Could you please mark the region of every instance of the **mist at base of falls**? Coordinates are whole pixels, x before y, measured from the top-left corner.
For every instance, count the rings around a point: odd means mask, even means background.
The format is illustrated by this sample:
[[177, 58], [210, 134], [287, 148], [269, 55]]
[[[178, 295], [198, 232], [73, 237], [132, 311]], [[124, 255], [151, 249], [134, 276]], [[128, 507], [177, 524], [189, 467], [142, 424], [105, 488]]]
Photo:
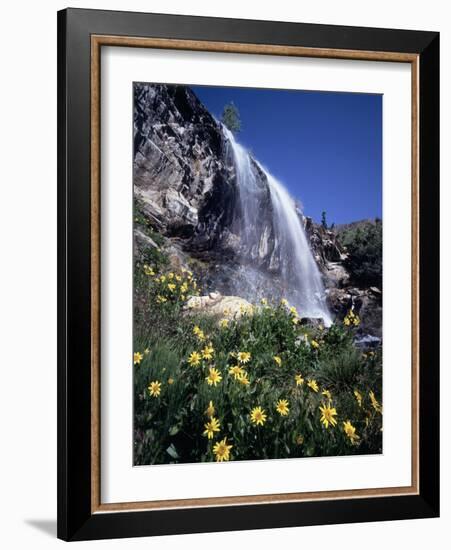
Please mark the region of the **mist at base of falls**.
[[290, 304], [296, 307], [300, 316], [310, 318], [322, 318], [326, 325], [330, 325], [333, 320], [325, 302], [325, 293], [320, 272], [314, 258], [301, 220], [293, 200], [283, 185], [265, 168], [254, 159], [245, 148], [238, 143], [232, 133], [226, 127], [221, 126], [229, 147], [228, 155], [233, 167], [239, 197], [231, 231], [239, 240], [238, 265], [231, 277], [229, 284], [236, 294], [254, 302], [264, 297], [268, 299], [286, 298]]

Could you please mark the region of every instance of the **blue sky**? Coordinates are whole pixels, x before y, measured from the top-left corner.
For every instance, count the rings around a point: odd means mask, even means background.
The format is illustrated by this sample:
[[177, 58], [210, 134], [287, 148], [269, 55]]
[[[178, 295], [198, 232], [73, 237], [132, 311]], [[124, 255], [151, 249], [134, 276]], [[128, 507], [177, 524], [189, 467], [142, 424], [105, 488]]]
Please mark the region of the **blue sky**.
[[213, 115], [219, 118], [226, 103], [233, 101], [240, 111], [242, 130], [237, 136], [238, 141], [248, 148], [261, 163], [288, 188], [292, 196], [300, 200], [304, 207], [304, 213], [319, 222], [322, 211], [326, 211], [328, 223], [345, 223], [366, 218], [382, 217], [382, 95], [367, 94], [255, 89], [199, 86], [190, 87]]

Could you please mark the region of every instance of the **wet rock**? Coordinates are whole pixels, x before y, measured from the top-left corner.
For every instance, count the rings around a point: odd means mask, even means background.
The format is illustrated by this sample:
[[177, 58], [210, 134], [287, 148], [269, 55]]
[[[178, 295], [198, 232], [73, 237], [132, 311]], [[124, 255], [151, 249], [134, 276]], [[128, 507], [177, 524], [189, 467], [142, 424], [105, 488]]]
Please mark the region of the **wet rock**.
[[361, 348], [365, 349], [376, 348], [381, 344], [382, 340], [381, 338], [370, 335], [364, 335], [364, 336], [356, 338], [354, 341], [355, 345]]
[[299, 325], [316, 326], [314, 327], [324, 326], [324, 320], [321, 318], [301, 317], [299, 321]]

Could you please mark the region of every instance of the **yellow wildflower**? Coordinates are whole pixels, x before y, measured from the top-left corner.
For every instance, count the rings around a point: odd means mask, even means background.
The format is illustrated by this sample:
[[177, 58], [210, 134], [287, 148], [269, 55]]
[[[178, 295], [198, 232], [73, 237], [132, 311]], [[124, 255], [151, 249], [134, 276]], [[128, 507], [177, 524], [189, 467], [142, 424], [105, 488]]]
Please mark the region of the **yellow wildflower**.
[[289, 412], [288, 400], [284, 399], [280, 399], [277, 403], [276, 408], [277, 412], [282, 416], [287, 416]]
[[147, 347], [144, 351], [144, 354], [147, 355], [150, 353], [150, 349], [148, 348]]
[[176, 284], [172, 283], [170, 283], [167, 285], [170, 291], [173, 292], [176, 288]]
[[318, 342], [316, 340], [312, 339], [310, 342], [311, 346], [312, 347], [316, 349], [318, 349], [320, 347]]
[[356, 429], [351, 423], [348, 419], [346, 422], [343, 422], [343, 428], [345, 433], [348, 437], [353, 445], [355, 443], [361, 438], [356, 434]]
[[326, 429], [330, 426], [328, 425], [336, 426], [337, 422], [335, 418], [334, 418], [337, 414], [336, 409], [331, 407], [330, 403], [326, 405], [323, 403], [319, 408], [322, 414], [320, 420], [324, 425]]
[[139, 352], [134, 352], [133, 359], [134, 364], [139, 364], [142, 360], [144, 355]]
[[289, 309], [290, 313], [295, 316], [298, 317], [298, 313], [296, 307], [292, 306]]
[[244, 364], [248, 363], [250, 361], [251, 357], [251, 353], [249, 352], [238, 352], [237, 359], [238, 357], [238, 361]]
[[193, 329], [193, 334], [197, 336], [197, 338], [201, 341], [205, 340], [205, 336], [203, 331], [201, 330], [199, 326], [195, 325]]
[[299, 318], [297, 317], [293, 317], [292, 319], [292, 323], [295, 325], [297, 325], [299, 322]]
[[261, 304], [265, 306], [269, 303], [268, 302], [266, 298], [262, 298], [261, 300]]
[[250, 384], [250, 382], [248, 378], [248, 373], [242, 369], [242, 371], [237, 377], [237, 379], [241, 384], [246, 386]]
[[258, 425], [262, 425], [266, 422], [267, 416], [264, 410], [259, 406], [253, 408], [250, 414], [250, 418], [252, 423], [258, 426]]
[[288, 301], [284, 298], [282, 298], [280, 302], [282, 306], [288, 306]]
[[308, 379], [307, 384], [307, 386], [313, 390], [314, 392], [318, 392], [319, 391], [319, 387], [316, 381], [317, 380], [312, 379]]
[[204, 347], [205, 348], [201, 350], [202, 356], [205, 360], [211, 360], [213, 356], [214, 350], [214, 349], [211, 343], [210, 344]]
[[171, 271], [168, 275], [168, 279], [172, 280], [174, 277], [174, 273], [172, 272]]
[[171, 385], [174, 383], [174, 379], [170, 377], [168, 380], [168, 384]]
[[205, 412], [208, 417], [213, 417], [215, 414], [215, 408], [213, 402], [210, 400], [209, 404]]
[[157, 381], [153, 381], [149, 383], [148, 390], [151, 396], [153, 397], [157, 397], [160, 395], [161, 391], [161, 382]]
[[236, 365], [229, 368], [229, 374], [233, 375], [235, 379], [238, 379], [240, 375], [245, 372], [243, 368], [238, 365]]
[[219, 324], [221, 328], [227, 328], [229, 323], [229, 320], [225, 318], [220, 320]]
[[214, 435], [215, 432], [219, 432], [220, 430], [220, 424], [219, 420], [212, 416], [209, 422], [208, 422], [204, 425], [205, 429], [203, 433], [203, 435], [207, 437], [209, 439], [213, 439]]
[[146, 264], [144, 266], [144, 273], [149, 276], [154, 276], [155, 274], [154, 270]]
[[299, 386], [303, 384], [304, 383], [304, 379], [303, 379], [301, 374], [296, 374], [294, 378], [297, 386]]
[[231, 445], [227, 445], [227, 438], [225, 437], [224, 439], [219, 442], [216, 443], [213, 448], [213, 452], [215, 455], [217, 463], [218, 462], [225, 461], [229, 461], [230, 457], [230, 450], [234, 447]]
[[360, 320], [358, 316], [354, 313], [352, 309], [351, 309], [345, 317], [343, 321], [343, 322], [346, 326], [350, 326], [352, 323], [354, 326], [358, 326], [360, 324]]
[[321, 392], [322, 394], [323, 395], [329, 400], [333, 399], [332, 398], [331, 394], [329, 390], [326, 389]]
[[205, 379], [210, 386], [216, 386], [222, 379], [222, 377], [220, 373], [216, 368], [212, 367], [210, 367], [208, 376]]
[[160, 282], [163, 283], [166, 281], [166, 277], [165, 275], [161, 275], [160, 278]]
[[167, 302], [167, 298], [161, 295], [157, 295], [157, 302], [159, 303], [163, 303]]
[[178, 273], [175, 277], [177, 282], [181, 282], [182, 278]]
[[281, 360], [280, 356], [274, 356], [273, 358], [277, 365], [280, 366], [281, 366], [282, 362], [282, 358]]
[[382, 415], [382, 408], [375, 396], [374, 392], [372, 391], [369, 392], [369, 398], [370, 396], [371, 403], [375, 411], [381, 413]]
[[194, 351], [190, 354], [190, 355], [188, 359], [188, 363], [193, 366], [197, 366], [199, 365], [201, 360], [201, 356], [198, 352]]
[[359, 407], [363, 406], [362, 405], [363, 396], [362, 395], [356, 388], [353, 392]]
[[180, 290], [180, 291], [183, 295], [184, 294], [188, 291], [188, 286], [186, 282], [185, 282], [181, 285]]

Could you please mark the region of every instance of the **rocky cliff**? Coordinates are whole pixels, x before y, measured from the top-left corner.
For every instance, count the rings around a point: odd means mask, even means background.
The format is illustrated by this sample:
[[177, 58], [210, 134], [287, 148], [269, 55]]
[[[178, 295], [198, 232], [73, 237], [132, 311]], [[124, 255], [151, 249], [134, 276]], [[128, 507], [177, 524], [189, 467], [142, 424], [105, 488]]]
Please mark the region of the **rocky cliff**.
[[256, 267], [278, 272], [280, 262], [272, 224], [268, 182], [265, 174], [255, 160], [250, 159], [255, 185], [253, 199], [255, 212], [251, 223], [247, 222], [246, 233], [255, 233], [259, 238], [246, 241], [241, 237], [239, 229], [243, 219], [237, 188], [237, 175], [229, 140], [220, 123], [214, 119], [189, 88], [182, 86], [135, 84], [134, 140], [134, 176], [135, 196], [142, 204], [144, 212], [153, 222], [156, 228], [168, 237], [177, 238], [182, 249], [200, 259], [224, 258], [233, 259], [238, 257], [251, 261]]

